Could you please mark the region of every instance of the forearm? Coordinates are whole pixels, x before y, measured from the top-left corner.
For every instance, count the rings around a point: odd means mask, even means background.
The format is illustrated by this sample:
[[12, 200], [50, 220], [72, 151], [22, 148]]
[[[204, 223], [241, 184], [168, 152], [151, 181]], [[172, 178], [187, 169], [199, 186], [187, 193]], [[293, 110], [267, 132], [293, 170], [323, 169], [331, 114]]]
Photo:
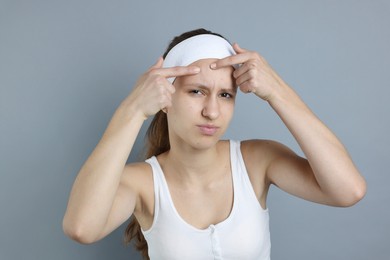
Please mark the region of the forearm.
[[[131, 105], [123, 102], [113, 116], [106, 130], [98, 144], [81, 169], [74, 183], [70, 196], [66, 213], [64, 219], [64, 228], [72, 230], [73, 233], [82, 232], [82, 233], [99, 232], [104, 226], [106, 222], [118, 188], [123, 170], [136, 138], [144, 120], [142, 116], [138, 115]], [[87, 227], [88, 231], [84, 231]]]
[[283, 82], [279, 86], [276, 92], [268, 102], [285, 124], [297, 141], [309, 162], [318, 184], [323, 192], [336, 200], [349, 200], [350, 197], [359, 196], [359, 192], [365, 189], [365, 182], [354, 165], [346, 149], [338, 139], [313, 113], [293, 90]]

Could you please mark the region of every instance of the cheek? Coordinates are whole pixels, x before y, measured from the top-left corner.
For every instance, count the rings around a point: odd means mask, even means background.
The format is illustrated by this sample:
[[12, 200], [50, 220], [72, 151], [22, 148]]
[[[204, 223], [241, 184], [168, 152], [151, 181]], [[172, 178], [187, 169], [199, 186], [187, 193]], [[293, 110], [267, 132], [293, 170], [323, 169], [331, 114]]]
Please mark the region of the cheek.
[[172, 106], [171, 110], [179, 111], [182, 109], [180, 109], [183, 105], [182, 99], [184, 98], [180, 97], [180, 92], [179, 94], [177, 90], [173, 95], [172, 93], [171, 99], [172, 97], [171, 102], [172, 100]]
[[225, 110], [225, 116], [227, 121], [230, 122], [233, 117], [234, 113], [235, 105], [233, 102], [233, 104], [229, 104], [231, 105], [225, 107], [224, 112]]
[[172, 96], [172, 103], [171, 112], [172, 112], [177, 115], [188, 117], [192, 117], [188, 115], [195, 113], [194, 112], [197, 110], [197, 105], [189, 99], [186, 99], [185, 95], [181, 95], [178, 93], [174, 93]]
[[232, 119], [233, 117], [234, 112], [233, 114], [234, 110], [232, 109], [230, 113], [228, 119], [229, 124]]

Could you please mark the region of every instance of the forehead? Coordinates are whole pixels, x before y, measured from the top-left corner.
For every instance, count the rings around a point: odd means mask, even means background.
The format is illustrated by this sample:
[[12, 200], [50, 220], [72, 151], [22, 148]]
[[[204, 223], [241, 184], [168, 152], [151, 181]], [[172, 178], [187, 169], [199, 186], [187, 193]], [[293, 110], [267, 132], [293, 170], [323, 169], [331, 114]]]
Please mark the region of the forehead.
[[225, 88], [227, 84], [232, 87], [234, 86], [234, 82], [232, 74], [234, 70], [234, 67], [229, 66], [214, 70], [210, 69], [210, 65], [219, 59], [212, 59], [202, 59], [194, 62], [189, 65], [197, 66], [201, 69], [199, 73], [195, 75], [193, 75], [178, 77], [176, 81], [181, 84], [185, 84], [194, 83], [194, 82], [204, 84], [205, 86], [210, 85], [223, 85]]

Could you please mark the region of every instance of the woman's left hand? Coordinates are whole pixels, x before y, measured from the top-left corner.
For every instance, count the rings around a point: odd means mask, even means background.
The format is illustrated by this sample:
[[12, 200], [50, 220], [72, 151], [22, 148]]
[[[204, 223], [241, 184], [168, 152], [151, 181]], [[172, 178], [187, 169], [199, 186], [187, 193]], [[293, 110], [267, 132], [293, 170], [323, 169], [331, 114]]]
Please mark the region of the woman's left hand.
[[232, 46], [237, 53], [238, 54], [221, 59], [210, 65], [210, 69], [217, 69], [223, 67], [237, 65], [241, 65], [233, 72], [233, 76], [235, 79], [237, 84], [242, 92], [247, 93], [253, 93], [255, 94], [264, 100], [270, 101], [275, 94], [280, 88], [285, 83], [269, 65], [265, 59], [256, 52], [243, 49], [236, 43]]

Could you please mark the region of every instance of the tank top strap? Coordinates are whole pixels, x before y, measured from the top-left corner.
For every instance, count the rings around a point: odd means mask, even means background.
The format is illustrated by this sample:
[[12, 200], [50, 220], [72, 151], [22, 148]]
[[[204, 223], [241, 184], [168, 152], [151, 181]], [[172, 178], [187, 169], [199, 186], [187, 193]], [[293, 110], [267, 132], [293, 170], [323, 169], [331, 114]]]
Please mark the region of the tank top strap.
[[154, 155], [152, 157], [144, 161], [147, 163], [151, 166], [152, 170], [153, 181], [154, 191], [154, 213], [152, 225], [147, 231], [145, 231], [141, 229], [143, 233], [144, 234], [148, 232], [153, 229], [154, 226], [158, 217], [160, 209], [160, 193], [162, 184], [161, 175], [159, 172], [159, 167], [157, 159]]
[[235, 175], [234, 178], [237, 187], [239, 187], [236, 192], [240, 192], [240, 197], [247, 203], [252, 203], [258, 205], [255, 207], [260, 206], [259, 202], [255, 193], [247, 171], [241, 150], [241, 142], [236, 140], [230, 140], [231, 165], [232, 169], [232, 173]]
[[159, 163], [156, 156], [154, 156], [147, 160], [152, 166], [155, 189], [155, 196], [158, 195], [159, 197], [159, 203], [162, 208], [164, 208], [164, 206], [168, 205], [172, 207], [171, 198], [170, 192], [168, 186], [166, 179], [160, 164]]
[[230, 155], [232, 171], [232, 174], [235, 175], [236, 179], [242, 180], [243, 178], [248, 177], [247, 171], [244, 162], [242, 155], [240, 145], [241, 147], [241, 142], [236, 140], [230, 140]]
[[147, 231], [143, 232], [146, 233], [152, 230], [156, 223], [162, 219], [164, 221], [168, 220], [170, 221], [178, 216], [171, 197], [167, 182], [165, 178], [164, 173], [158, 161], [156, 156], [153, 156], [145, 161], [151, 165], [153, 173], [154, 193], [154, 198], [155, 202], [154, 209], [154, 215], [152, 227]]

